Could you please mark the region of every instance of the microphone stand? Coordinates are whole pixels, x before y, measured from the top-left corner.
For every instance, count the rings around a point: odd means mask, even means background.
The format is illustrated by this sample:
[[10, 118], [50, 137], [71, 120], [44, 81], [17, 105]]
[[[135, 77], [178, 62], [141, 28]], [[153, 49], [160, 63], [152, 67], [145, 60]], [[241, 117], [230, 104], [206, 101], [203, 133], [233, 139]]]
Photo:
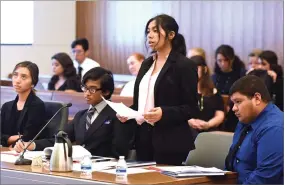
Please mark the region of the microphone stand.
[[19, 157], [15, 162], [14, 164], [17, 165], [31, 165], [32, 161], [33, 160], [27, 159], [25, 159], [24, 156], [25, 153], [28, 148], [41, 133], [47, 126], [56, 115], [64, 108], [72, 106], [72, 104], [71, 103], [67, 103], [69, 104], [65, 105], [58, 110], [53, 116], [44, 126], [38, 133], [29, 143], [24, 149], [22, 153]]

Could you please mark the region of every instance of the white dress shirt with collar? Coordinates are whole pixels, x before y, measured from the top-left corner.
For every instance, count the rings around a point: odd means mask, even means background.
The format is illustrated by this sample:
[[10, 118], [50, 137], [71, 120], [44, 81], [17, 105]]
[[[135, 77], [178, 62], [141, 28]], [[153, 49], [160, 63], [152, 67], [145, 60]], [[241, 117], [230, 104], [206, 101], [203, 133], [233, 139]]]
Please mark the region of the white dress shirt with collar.
[[95, 61], [91, 59], [86, 57], [82, 64], [80, 64], [75, 60], [73, 60], [74, 67], [76, 68], [77, 75], [78, 73], [78, 68], [79, 66], [82, 67], [82, 70], [81, 75], [82, 73], [81, 80], [82, 80], [84, 75], [85, 75], [86, 72], [95, 67], [100, 67], [100, 64]]

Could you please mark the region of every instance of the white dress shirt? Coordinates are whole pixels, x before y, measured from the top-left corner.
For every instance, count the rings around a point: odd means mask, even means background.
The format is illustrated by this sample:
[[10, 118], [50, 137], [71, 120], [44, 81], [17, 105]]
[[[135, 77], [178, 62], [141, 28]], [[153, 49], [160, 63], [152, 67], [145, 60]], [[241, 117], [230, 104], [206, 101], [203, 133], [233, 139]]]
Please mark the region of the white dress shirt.
[[132, 80], [125, 84], [120, 94], [120, 96], [122, 96], [133, 97], [134, 91], [135, 80], [136, 79]]
[[[159, 74], [161, 70], [152, 75], [151, 75], [154, 69], [155, 63], [156, 62], [154, 62], [148, 71], [144, 76], [141, 81], [139, 87], [138, 106], [138, 112], [142, 114], [146, 113], [147, 112], [151, 109], [154, 108], [154, 89], [155, 83]], [[139, 118], [136, 119], [136, 120], [138, 124], [142, 124], [145, 121], [143, 117]]]
[[[107, 104], [103, 99], [101, 102], [96, 105], [95, 106], [96, 111], [94, 113], [91, 119], [91, 125], [93, 123], [100, 113], [107, 105]], [[92, 108], [92, 105], [90, 105], [88, 111]]]
[[78, 68], [79, 66], [82, 67], [81, 78], [82, 81], [84, 75], [85, 75], [86, 72], [95, 67], [100, 67], [100, 64], [95, 61], [91, 59], [86, 57], [82, 64], [80, 64], [75, 60], [73, 60], [74, 67], [76, 68], [77, 75], [78, 73]]

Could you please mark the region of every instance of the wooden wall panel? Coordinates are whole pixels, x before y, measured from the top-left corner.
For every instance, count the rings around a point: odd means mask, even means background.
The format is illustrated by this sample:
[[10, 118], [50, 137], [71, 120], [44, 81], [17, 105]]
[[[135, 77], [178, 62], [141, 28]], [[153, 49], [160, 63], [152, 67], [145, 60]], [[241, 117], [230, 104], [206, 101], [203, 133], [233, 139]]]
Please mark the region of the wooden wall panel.
[[265, 1], [260, 1], [257, 0], [253, 1], [90, 1], [77, 1], [77, 37], [86, 37], [90, 42], [90, 56], [97, 61], [103, 66], [119, 74], [129, 74], [126, 62], [127, 56], [134, 52], [140, 52], [148, 56], [144, 43], [144, 30], [146, 22], [152, 17], [161, 13], [165, 13], [173, 16], [177, 21], [180, 27], [180, 32], [184, 35], [188, 49], [195, 47], [201, 47], [205, 49], [207, 53], [207, 61], [211, 68], [214, 66], [214, 53], [216, 48], [222, 44], [228, 44], [233, 46], [237, 55], [246, 63], [248, 54], [253, 48], [270, 49], [276, 52], [279, 58], [279, 63], [283, 66], [284, 51], [283, 38], [284, 21], [283, 16], [283, 1], [279, 0]]

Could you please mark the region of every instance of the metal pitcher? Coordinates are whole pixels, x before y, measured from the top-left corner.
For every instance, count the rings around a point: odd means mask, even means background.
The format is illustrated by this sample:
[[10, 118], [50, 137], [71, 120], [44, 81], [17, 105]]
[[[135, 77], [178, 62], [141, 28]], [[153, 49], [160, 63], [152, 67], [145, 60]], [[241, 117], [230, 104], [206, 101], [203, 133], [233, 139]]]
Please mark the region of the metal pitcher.
[[52, 154], [50, 160], [50, 171], [59, 172], [68, 172], [72, 171], [73, 167], [72, 150], [72, 146], [71, 142], [68, 138], [68, 136], [65, 132], [61, 131], [59, 131], [55, 137], [55, 143]]

